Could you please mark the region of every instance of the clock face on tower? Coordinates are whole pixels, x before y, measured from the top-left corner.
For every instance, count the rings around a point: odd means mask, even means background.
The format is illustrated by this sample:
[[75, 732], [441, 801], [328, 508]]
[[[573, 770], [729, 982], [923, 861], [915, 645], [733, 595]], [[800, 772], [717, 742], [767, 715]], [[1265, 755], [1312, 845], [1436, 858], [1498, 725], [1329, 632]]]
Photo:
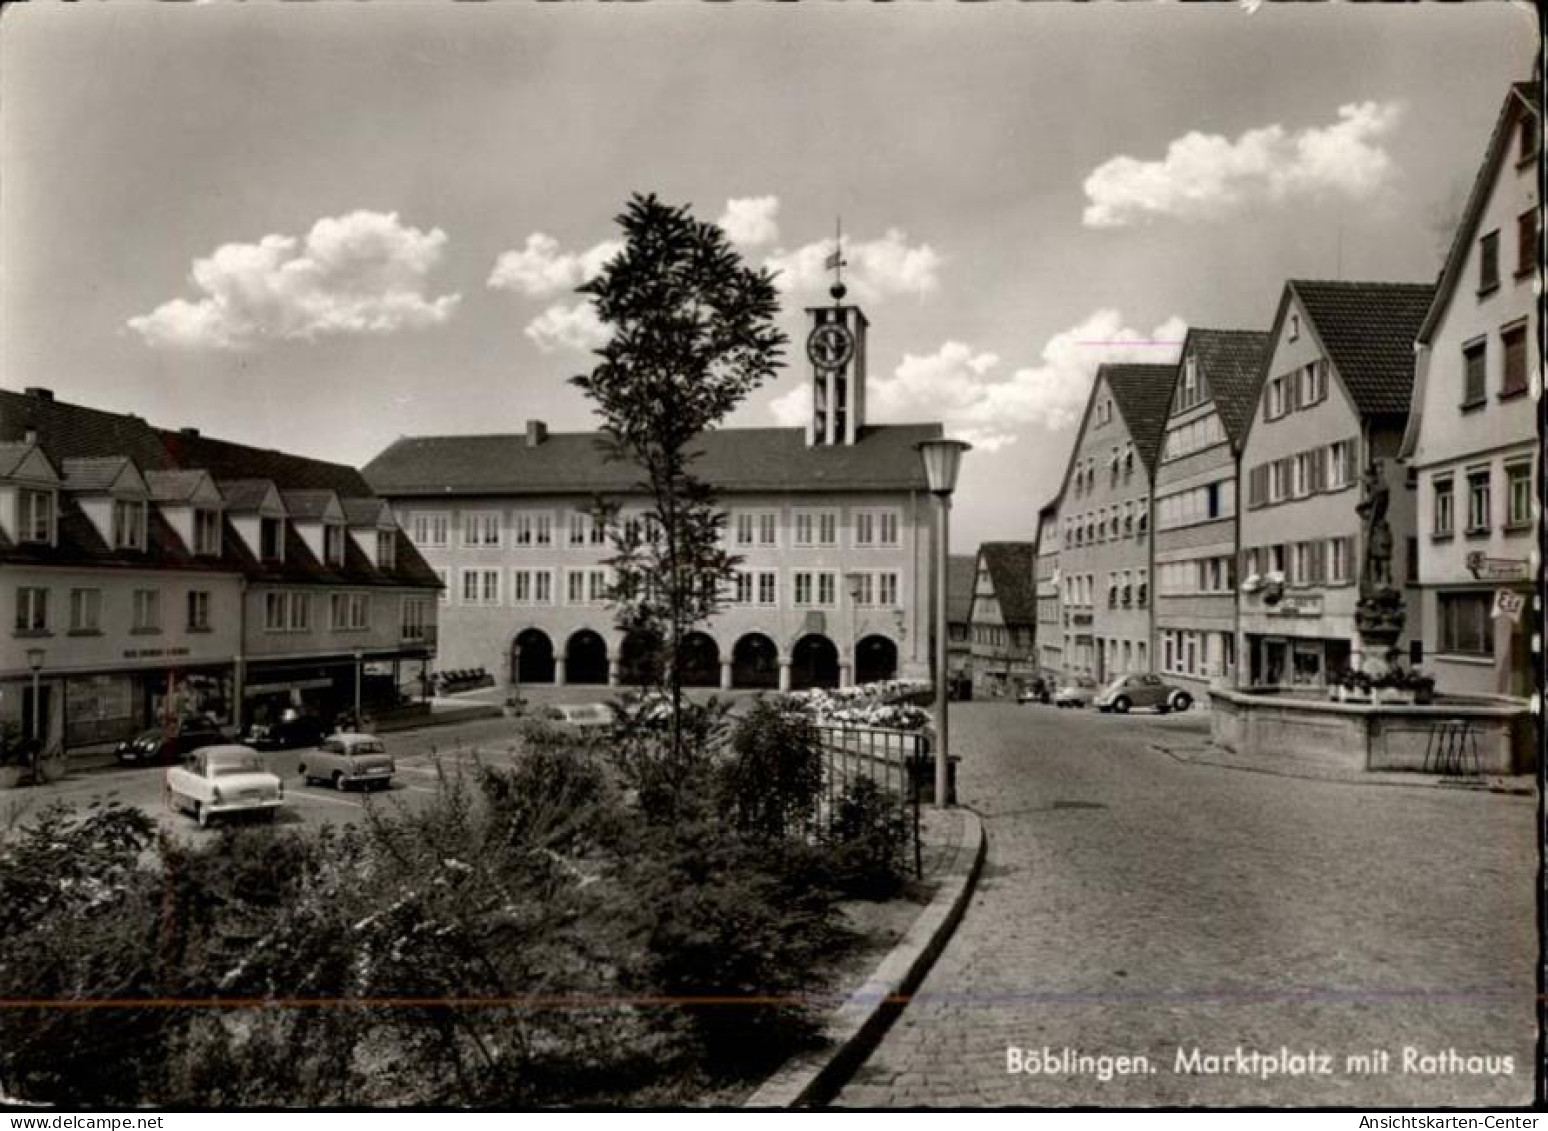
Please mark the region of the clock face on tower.
[[854, 338], [846, 327], [838, 323], [831, 322], [820, 325], [814, 329], [808, 339], [807, 347], [808, 355], [813, 364], [820, 369], [838, 369], [845, 365], [854, 353]]

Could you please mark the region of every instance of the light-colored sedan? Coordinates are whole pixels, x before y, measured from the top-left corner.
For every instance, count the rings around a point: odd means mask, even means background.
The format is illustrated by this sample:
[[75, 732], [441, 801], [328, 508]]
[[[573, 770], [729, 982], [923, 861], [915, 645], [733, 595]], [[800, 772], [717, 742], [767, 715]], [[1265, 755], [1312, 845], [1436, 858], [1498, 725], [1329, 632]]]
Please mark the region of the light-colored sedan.
[[207, 827], [215, 815], [240, 812], [265, 813], [271, 819], [284, 801], [283, 783], [279, 777], [267, 769], [261, 754], [249, 747], [238, 745], [217, 745], [202, 748], [189, 755], [184, 763], [168, 770], [166, 776], [167, 800], [171, 807], [190, 811], [201, 827]]
[[1088, 676], [1077, 676], [1059, 687], [1054, 696], [1054, 704], [1059, 707], [1083, 708], [1091, 703], [1099, 689], [1095, 681]]
[[396, 771], [395, 761], [380, 739], [373, 735], [357, 733], [339, 733], [327, 737], [318, 744], [316, 750], [304, 753], [298, 771], [306, 785], [316, 781], [328, 783], [340, 791], [357, 784], [367, 788], [389, 788], [392, 776]]
[[613, 710], [605, 703], [552, 705], [544, 709], [542, 716], [546, 721], [556, 726], [581, 732], [610, 728], [614, 721]]

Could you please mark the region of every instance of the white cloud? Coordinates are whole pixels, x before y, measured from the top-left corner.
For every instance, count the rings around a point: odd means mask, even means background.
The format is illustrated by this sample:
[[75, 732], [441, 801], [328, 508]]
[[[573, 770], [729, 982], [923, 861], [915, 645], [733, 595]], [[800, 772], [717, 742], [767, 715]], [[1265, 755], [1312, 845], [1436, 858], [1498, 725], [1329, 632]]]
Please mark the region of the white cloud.
[[[862, 242], [844, 238], [845, 280], [858, 300], [873, 302], [895, 295], [913, 295], [921, 298], [938, 290], [941, 256], [927, 244], [910, 245], [906, 234], [898, 229], [889, 229], [881, 238]], [[831, 239], [806, 244], [793, 250], [778, 249], [765, 259], [765, 266], [777, 272], [777, 285], [786, 293], [823, 292], [832, 280], [831, 271], [823, 264], [834, 248]]]
[[257, 243], [229, 243], [191, 264], [190, 281], [204, 296], [193, 300], [174, 298], [147, 314], [130, 318], [127, 325], [152, 346], [243, 348], [263, 339], [308, 340], [326, 334], [375, 334], [442, 324], [451, 316], [461, 298], [453, 293], [430, 299], [425, 292], [426, 277], [442, 256], [447, 236], [439, 228], [426, 232], [400, 224], [396, 213], [361, 211], [318, 220], [303, 239], [270, 233]]
[[1150, 162], [1119, 155], [1098, 166], [1083, 182], [1088, 201], [1082, 223], [1093, 228], [1123, 227], [1158, 215], [1191, 221], [1219, 219], [1258, 201], [1271, 203], [1336, 196], [1352, 200], [1368, 199], [1389, 182], [1394, 166], [1381, 142], [1401, 118], [1401, 104], [1369, 102], [1340, 106], [1336, 123], [1291, 133], [1276, 124], [1244, 132], [1233, 142], [1222, 136], [1191, 132], [1171, 142], [1163, 159]]
[[581, 252], [564, 252], [556, 239], [542, 232], [536, 232], [528, 236], [524, 248], [505, 251], [498, 257], [486, 284], [491, 288], [517, 291], [529, 297], [545, 297], [572, 290], [597, 276], [605, 264], [623, 249], [623, 243], [615, 240], [602, 241]]
[[[1004, 373], [998, 356], [951, 340], [929, 355], [906, 354], [891, 376], [873, 380], [869, 389], [869, 415], [874, 421], [943, 420], [948, 434], [959, 437], [984, 450], [994, 451], [1017, 441], [1021, 429], [1033, 426], [1055, 431], [1076, 424], [1084, 409], [1097, 368], [1107, 362], [1174, 363], [1187, 326], [1174, 315], [1146, 335], [1127, 326], [1118, 311], [1103, 308], [1050, 338], [1043, 346], [1039, 363]], [[811, 394], [805, 383], [770, 401], [769, 408], [775, 419], [783, 425], [804, 424]]]
[[726, 209], [717, 223], [733, 243], [745, 248], [771, 244], [779, 239], [779, 231], [776, 218], [779, 208], [778, 196], [769, 196], [728, 199]]
[[583, 301], [570, 306], [555, 304], [548, 307], [525, 327], [524, 332], [543, 353], [550, 353], [565, 350], [585, 351], [597, 348], [609, 339], [609, 332], [590, 301]]

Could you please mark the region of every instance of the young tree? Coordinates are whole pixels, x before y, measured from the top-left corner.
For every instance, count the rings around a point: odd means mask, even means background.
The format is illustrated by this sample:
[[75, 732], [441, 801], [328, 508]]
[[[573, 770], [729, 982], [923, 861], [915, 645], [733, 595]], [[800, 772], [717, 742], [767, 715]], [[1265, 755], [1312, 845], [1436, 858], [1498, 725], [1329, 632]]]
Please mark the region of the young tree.
[[636, 194], [616, 221], [625, 235], [625, 248], [579, 291], [588, 296], [611, 335], [592, 372], [571, 379], [596, 405], [609, 458], [636, 463], [651, 506], [642, 523], [618, 523], [616, 507], [610, 509], [615, 579], [610, 596], [617, 609], [619, 628], [658, 641], [655, 681], [670, 693], [671, 754], [675, 762], [683, 753], [681, 649], [688, 631], [714, 614], [738, 560], [721, 547], [725, 515], [718, 510], [711, 487], [693, 474], [696, 439], [715, 426], [780, 367], [787, 337], [775, 324], [779, 300], [771, 271], [746, 267], [718, 225], [694, 219], [687, 206], [670, 207], [653, 196]]

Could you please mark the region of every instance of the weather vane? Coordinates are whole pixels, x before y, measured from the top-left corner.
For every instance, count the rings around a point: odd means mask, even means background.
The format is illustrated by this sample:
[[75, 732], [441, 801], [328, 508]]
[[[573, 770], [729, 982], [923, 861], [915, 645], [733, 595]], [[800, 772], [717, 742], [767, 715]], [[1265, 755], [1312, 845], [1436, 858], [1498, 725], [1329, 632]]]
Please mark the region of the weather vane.
[[830, 293], [836, 302], [840, 302], [847, 292], [842, 280], [842, 270], [848, 264], [842, 257], [842, 240], [841, 217], [837, 217], [836, 221], [835, 234], [835, 249], [827, 258], [824, 265], [826, 269], [834, 271], [835, 275], [834, 283], [830, 287]]

